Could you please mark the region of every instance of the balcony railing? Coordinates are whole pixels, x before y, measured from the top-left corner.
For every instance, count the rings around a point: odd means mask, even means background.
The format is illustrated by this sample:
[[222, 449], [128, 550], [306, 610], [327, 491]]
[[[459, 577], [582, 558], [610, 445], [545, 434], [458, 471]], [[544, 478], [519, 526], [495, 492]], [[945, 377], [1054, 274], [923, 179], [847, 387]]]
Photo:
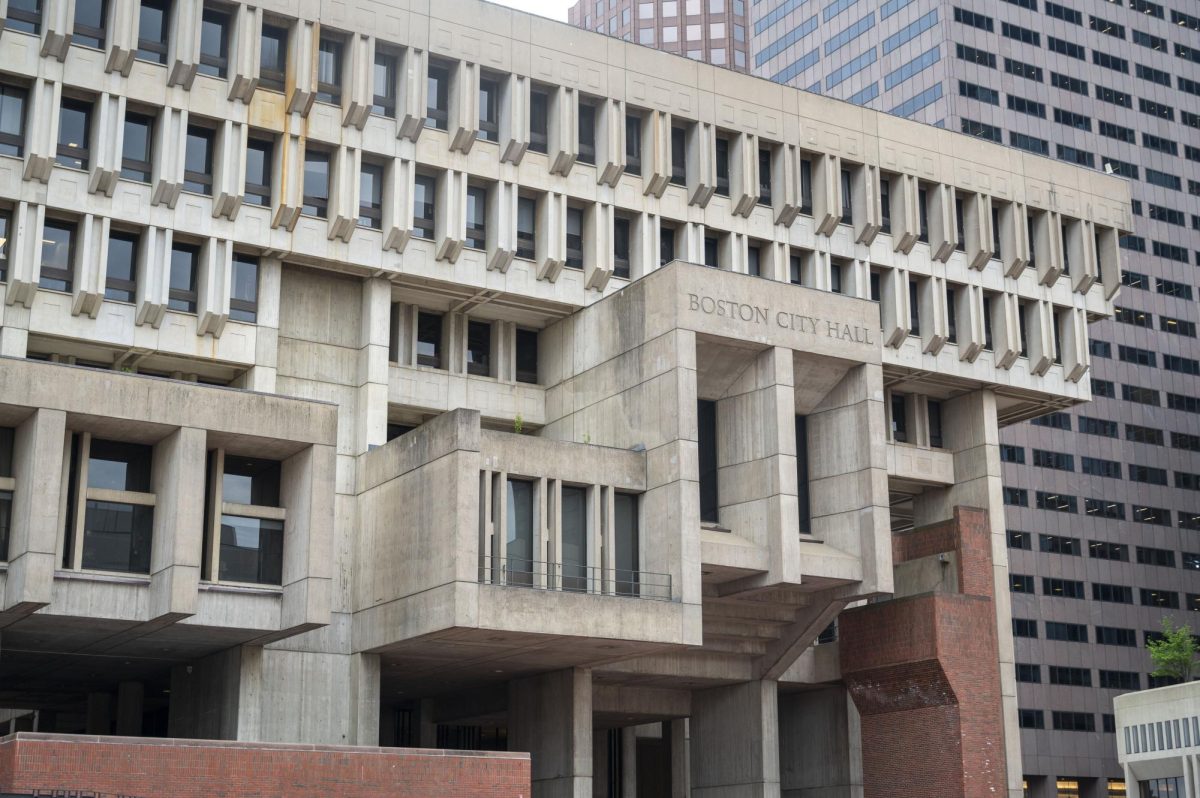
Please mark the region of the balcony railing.
[[670, 574], [537, 561], [518, 558], [503, 558], [484, 555], [480, 558], [479, 583], [545, 590], [638, 598], [663, 601], [670, 601], [672, 597]]

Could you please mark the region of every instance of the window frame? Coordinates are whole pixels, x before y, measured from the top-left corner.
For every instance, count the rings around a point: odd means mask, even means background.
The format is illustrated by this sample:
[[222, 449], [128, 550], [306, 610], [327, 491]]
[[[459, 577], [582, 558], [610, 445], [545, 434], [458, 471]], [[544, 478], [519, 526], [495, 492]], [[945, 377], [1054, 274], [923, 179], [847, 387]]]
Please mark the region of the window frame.
[[[11, 83], [0, 83], [0, 110], [7, 106], [10, 99], [19, 96], [20, 100], [20, 118], [17, 124], [17, 133], [7, 133], [0, 130], [0, 154], [19, 158], [23, 157], [25, 151], [26, 133], [26, 125], [28, 114], [29, 100], [27, 87]], [[6, 153], [6, 149], [12, 150]]]
[[[347, 41], [345, 35], [335, 31], [322, 29], [318, 41], [316, 90], [314, 94], [315, 101], [341, 107], [344, 88]], [[332, 66], [332, 74], [328, 76], [322, 74], [327, 63]], [[323, 77], [331, 77], [332, 81], [323, 79]]]
[[[180, 312], [193, 314], [197, 312], [198, 296], [197, 288], [202, 246], [185, 242], [173, 241], [170, 253], [170, 270], [168, 278], [168, 296], [167, 309]], [[188, 253], [191, 257], [191, 264], [188, 287], [178, 287], [175, 282], [175, 256], [176, 252]]]
[[[376, 230], [382, 230], [382, 207], [387, 168], [386, 164], [365, 159], [360, 164], [358, 208], [357, 224], [361, 227]], [[370, 197], [364, 196], [367, 182], [364, 178], [369, 172], [373, 177], [372, 183], [373, 189]]]
[[[330, 199], [333, 162], [333, 152], [319, 148], [305, 147], [304, 166], [302, 174], [302, 201], [300, 213], [314, 218], [327, 219]], [[325, 166], [325, 186], [324, 196], [308, 193], [308, 178], [310, 161], [314, 163], [323, 162]]]
[[102, 50], [106, 49], [107, 35], [107, 24], [109, 7], [108, 0], [91, 0], [99, 5], [99, 26], [84, 24], [79, 22], [79, 12], [81, 4], [88, 0], [75, 0], [75, 7], [72, 31], [71, 43], [90, 48]]
[[[232, 257], [230, 285], [230, 307], [229, 316], [230, 320], [256, 324], [257, 320], [259, 285], [261, 277], [261, 263], [259, 257], [235, 251]], [[238, 294], [239, 282], [237, 276], [238, 264], [252, 264], [254, 269], [254, 293], [253, 297], [242, 296]]]
[[[45, 220], [43, 229], [42, 244], [39, 255], [40, 264], [39, 279], [39, 289], [71, 293], [74, 285], [74, 270], [78, 233], [78, 222], [58, 217], [52, 217]], [[64, 269], [56, 266], [47, 267], [45, 257], [47, 242], [45, 229], [61, 230], [68, 233], [67, 252], [67, 264]], [[49, 280], [64, 283], [61, 287], [46, 284]]]
[[[217, 130], [201, 122], [189, 122], [185, 135], [183, 191], [208, 196], [213, 195]], [[208, 173], [200, 172], [188, 168], [190, 144], [193, 137], [206, 140], [206, 150], [204, 154], [207, 164]]]
[[[108, 254], [105, 281], [104, 300], [131, 303], [136, 302], [137, 284], [138, 260], [140, 249], [140, 236], [139, 232], [122, 229], [111, 229], [107, 246]], [[111, 268], [113, 261], [110, 253], [113, 239], [125, 241], [131, 244], [132, 257], [130, 262], [129, 279], [114, 277]], [[115, 295], [122, 292], [122, 296]]]
[[[162, 65], [167, 64], [170, 39], [171, 15], [173, 10], [171, 0], [140, 0], [139, 11], [138, 39], [134, 58]], [[163, 25], [161, 39], [150, 39], [143, 37], [144, 27], [141, 20], [142, 9], [147, 7], [153, 8], [162, 12]]]
[[[221, 79], [228, 77], [229, 62], [229, 49], [233, 15], [231, 11], [224, 8], [205, 3], [202, 11], [201, 22], [199, 55], [197, 61], [197, 73]], [[220, 51], [215, 55], [204, 50], [204, 28], [205, 24], [217, 24], [220, 29]]]
[[[85, 171], [90, 170], [90, 149], [94, 108], [94, 102], [76, 97], [64, 96], [61, 100], [59, 112], [59, 127], [56, 138], [55, 163], [61, 167]], [[67, 110], [83, 114], [83, 141], [78, 147], [72, 147], [63, 141], [63, 112]]]
[[[281, 25], [271, 21], [263, 20], [260, 32], [259, 80], [258, 87], [268, 90], [282, 92], [286, 90], [288, 59], [288, 51], [291, 34], [291, 26], [286, 23]], [[264, 61], [266, 49], [261, 46], [263, 39], [269, 39], [280, 43], [279, 49], [280, 59], [274, 64], [269, 65]], [[282, 37], [278, 37], [277, 33], [282, 33]]]
[[[134, 109], [127, 108], [122, 124], [123, 128], [120, 179], [147, 184], [151, 183], [153, 179], [154, 161], [154, 138], [157, 119], [154, 115]], [[131, 158], [126, 147], [131, 138], [126, 134], [131, 123], [137, 124], [131, 118], [144, 121], [146, 130], [146, 143], [145, 160]]]
[[275, 144], [273, 137], [251, 134], [247, 138], [247, 155], [251, 149], [263, 153], [265, 183], [251, 182], [248, 156], [243, 192], [243, 203], [260, 207], [273, 207], [273, 187]]

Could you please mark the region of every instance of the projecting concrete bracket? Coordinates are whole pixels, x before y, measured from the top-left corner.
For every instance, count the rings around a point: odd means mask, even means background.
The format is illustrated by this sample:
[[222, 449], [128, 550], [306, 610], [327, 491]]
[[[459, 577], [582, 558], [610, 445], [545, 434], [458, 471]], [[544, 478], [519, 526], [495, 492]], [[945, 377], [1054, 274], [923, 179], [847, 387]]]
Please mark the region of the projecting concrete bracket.
[[795, 620], [783, 628], [781, 636], [769, 644], [765, 653], [755, 660], [756, 679], [778, 680], [846, 606], [850, 601], [839, 594], [831, 600], [800, 609]]

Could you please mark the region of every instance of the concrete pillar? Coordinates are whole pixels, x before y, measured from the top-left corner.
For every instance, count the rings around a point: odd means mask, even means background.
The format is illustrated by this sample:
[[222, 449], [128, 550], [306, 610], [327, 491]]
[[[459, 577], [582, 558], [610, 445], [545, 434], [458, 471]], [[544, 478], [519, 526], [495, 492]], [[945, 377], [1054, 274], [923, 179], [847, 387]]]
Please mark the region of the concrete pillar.
[[781, 696], [779, 705], [780, 789], [786, 794], [806, 795], [811, 793], [832, 798], [847, 798], [863, 794], [861, 721], [857, 709], [844, 687], [836, 686], [825, 689], [804, 691]]
[[780, 798], [777, 682], [762, 680], [693, 692], [691, 725], [691, 777], [693, 798]]
[[17, 427], [14, 442], [14, 489], [8, 556], [8, 572], [0, 606], [0, 614], [11, 613], [17, 617], [31, 613], [50, 602], [56, 561], [57, 536], [61, 529], [59, 496], [62, 477], [66, 414], [59, 410], [38, 409]]
[[202, 552], [204, 547], [204, 494], [207, 433], [202, 429], [181, 427], [155, 445], [153, 487], [156, 498], [151, 565], [150, 602], [150, 618], [176, 621], [195, 612], [198, 595]]
[[621, 788], [620, 792], [621, 798], [637, 798], [637, 727], [626, 727], [621, 729]]
[[689, 721], [685, 718], [672, 720], [665, 724], [669, 744], [671, 776], [671, 793], [670, 798], [690, 798], [691, 789], [689, 753]]
[[111, 722], [111, 695], [103, 692], [88, 693], [87, 702], [87, 710], [86, 733], [94, 735], [108, 735], [112, 733]]
[[140, 682], [123, 682], [118, 686], [116, 717], [116, 726], [115, 733], [120, 736], [141, 736], [142, 732], [143, 707], [144, 703], [144, 685]]
[[530, 752], [531, 756], [532, 798], [591, 798], [593, 777], [592, 710], [591, 670], [576, 668], [515, 680], [509, 684], [509, 750]]
[[1183, 798], [1200, 798], [1197, 794], [1196, 783], [1197, 770], [1195, 758], [1190, 756], [1184, 755], [1182, 759], [1184, 795]]

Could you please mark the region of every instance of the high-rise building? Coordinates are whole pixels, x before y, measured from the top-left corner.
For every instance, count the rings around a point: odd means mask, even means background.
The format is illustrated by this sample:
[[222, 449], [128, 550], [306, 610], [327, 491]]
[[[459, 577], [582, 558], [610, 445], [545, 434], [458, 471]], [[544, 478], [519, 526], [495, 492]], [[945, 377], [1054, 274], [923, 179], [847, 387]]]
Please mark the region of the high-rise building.
[[[1003, 2], [907, 0], [873, 3], [839, 0], [818, 5], [798, 0], [764, 0], [751, 6], [751, 70], [760, 76], [1126, 178], [1133, 196], [1135, 232], [1122, 238], [1125, 276], [1115, 319], [1098, 327], [1090, 351], [1094, 403], [1073, 411], [1052, 413], [1033, 425], [1008, 426], [1003, 433], [1006, 493], [1013, 596], [1024, 760], [1031, 796], [1124, 796], [1112, 730], [1112, 696], [1153, 683], [1145, 644], [1166, 616], [1178, 623], [1200, 608], [1200, 349], [1197, 341], [1200, 235], [1200, 8], [1183, 0], [1007, 0]], [[1030, 220], [1031, 267], [1042, 281], [1057, 279], [1058, 268], [1046, 265], [1061, 250], [1064, 270], [1085, 253], [1069, 245], [1069, 231], [1053, 219]]]
[[568, 11], [568, 22], [578, 27], [743, 72], [750, 72], [748, 53], [750, 43], [747, 22], [747, 0], [579, 0]]
[[[209, 793], [319, 795], [302, 777], [379, 796], [404, 773], [408, 792], [436, 797], [492, 777], [496, 796], [866, 795], [905, 798], [1019, 797], [1021, 772], [999, 428], [1090, 399], [1089, 323], [1111, 316], [1121, 277], [1119, 240], [1133, 222], [1126, 180], [476, 1], [240, 4], [193, 0], [9, 0], [0, 53], [0, 724], [61, 735], [0, 740], [0, 792], [199, 795]], [[410, 748], [507, 750], [515, 756], [424, 755]]]

